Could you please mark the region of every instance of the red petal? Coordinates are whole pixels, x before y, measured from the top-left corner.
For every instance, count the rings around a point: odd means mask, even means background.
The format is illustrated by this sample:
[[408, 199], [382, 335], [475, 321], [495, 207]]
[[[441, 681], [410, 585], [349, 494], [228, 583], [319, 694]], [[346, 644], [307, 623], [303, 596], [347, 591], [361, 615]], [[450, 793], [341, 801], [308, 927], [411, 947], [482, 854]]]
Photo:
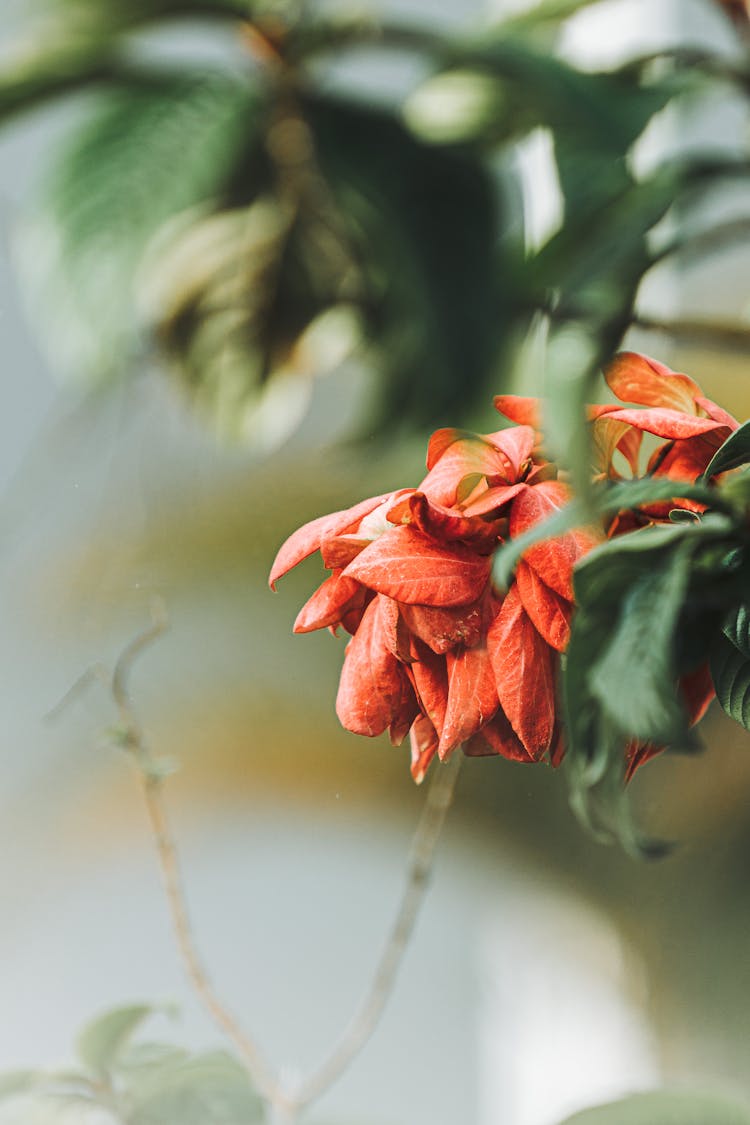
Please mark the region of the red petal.
[[437, 606], [461, 606], [477, 600], [487, 583], [491, 566], [491, 557], [480, 555], [459, 543], [446, 547], [412, 527], [402, 526], [384, 534], [359, 554], [345, 570], [346, 575], [377, 591], [404, 603]]
[[400, 612], [398, 603], [382, 595], [376, 595], [381, 604], [380, 611], [384, 642], [391, 652], [403, 663], [410, 663], [412, 659], [409, 630]]
[[663, 446], [656, 450], [649, 461], [648, 470], [658, 476], [671, 478], [677, 480], [693, 482], [704, 472], [715, 453], [725, 440], [726, 435], [723, 426], [720, 430], [675, 442], [670, 449]]
[[353, 507], [323, 516], [305, 524], [291, 535], [278, 551], [269, 576], [269, 584], [274, 590], [276, 581], [299, 563], [319, 549], [323, 539], [355, 530], [362, 519], [392, 495], [388, 493], [361, 502]]
[[366, 592], [358, 582], [344, 576], [341, 571], [337, 571], [324, 582], [301, 609], [294, 624], [294, 633], [305, 633], [336, 624], [351, 610], [364, 603]]
[[[524, 554], [524, 558], [546, 585], [568, 601], [573, 601], [572, 571], [576, 562], [596, 544], [597, 539], [591, 531], [575, 530], [558, 537], [545, 540], [529, 548]], [[569, 491], [561, 481], [547, 481], [527, 488], [513, 503], [510, 518], [510, 538], [516, 538], [554, 512], [563, 508], [569, 502]]]
[[572, 605], [546, 585], [522, 558], [517, 566], [516, 581], [520, 598], [524, 608], [537, 630], [549, 645], [560, 652], [565, 650], [569, 640]]
[[695, 401], [697, 406], [705, 412], [708, 417], [727, 426], [732, 431], [736, 430], [739, 426], [739, 422], [731, 415], [711, 400], [706, 398], [701, 395], [696, 397]]
[[507, 759], [527, 764], [533, 761], [513, 730], [503, 711], [500, 707], [491, 721], [481, 728], [479, 732], [470, 738], [464, 745], [464, 753], [471, 756], [499, 755]]
[[417, 660], [408, 666], [408, 672], [422, 710], [438, 733], [442, 731], [447, 704], [448, 692], [448, 681], [446, 660], [425, 649]]
[[345, 567], [370, 543], [371, 539], [360, 538], [354, 535], [340, 535], [324, 539], [321, 543], [320, 550], [323, 564], [326, 568], [331, 570]]
[[448, 697], [445, 717], [440, 739], [439, 752], [441, 758], [445, 758], [454, 748], [477, 732], [495, 713], [499, 704], [493, 669], [486, 646], [480, 645], [474, 648], [463, 648], [447, 655], [448, 683]]
[[468, 606], [451, 609], [418, 605], [402, 605], [401, 614], [410, 632], [422, 641], [438, 654], [444, 654], [461, 644], [472, 646], [478, 643], [488, 621], [488, 608], [486, 599], [482, 599]]
[[528, 425], [518, 425], [509, 427], [484, 436], [486, 440], [502, 450], [509, 460], [513, 468], [513, 475], [511, 480], [517, 480], [526, 468], [536, 441], [536, 434], [534, 428]]
[[553, 652], [534, 627], [521, 602], [517, 587], [513, 585], [505, 598], [499, 614], [488, 633], [488, 647], [495, 674], [500, 704], [515, 733], [532, 759], [539, 760], [550, 750], [555, 726], [555, 690]]
[[372, 737], [380, 734], [401, 715], [410, 697], [411, 688], [402, 666], [384, 644], [379, 602], [375, 599], [367, 608], [355, 635], [348, 645], [340, 680], [336, 703], [337, 714], [343, 726], [354, 733]]
[[492, 523], [478, 517], [471, 518], [455, 510], [431, 501], [423, 493], [415, 492], [401, 500], [388, 512], [388, 520], [394, 524], [413, 525], [426, 534], [444, 541], [479, 541], [489, 546], [497, 536]]
[[411, 752], [411, 772], [415, 782], [421, 785], [427, 769], [438, 748], [438, 736], [428, 719], [423, 716], [418, 716], [413, 725], [410, 732]]
[[663, 751], [665, 747], [655, 745], [648, 742], [632, 741], [627, 744], [625, 751], [626, 768], [625, 777], [625, 781], [629, 782], [638, 768]]
[[510, 420], [516, 423], [529, 426], [536, 430], [540, 429], [540, 400], [536, 398], [513, 395], [496, 395], [493, 401], [496, 410]]
[[686, 375], [674, 372], [664, 365], [644, 355], [632, 352], [622, 352], [617, 355], [604, 371], [605, 378], [612, 391], [621, 401], [659, 408], [664, 407], [694, 415], [696, 414], [695, 398], [702, 394], [700, 387]]
[[454, 506], [461, 481], [470, 474], [490, 475], [513, 481], [514, 470], [509, 458], [500, 449], [477, 434], [472, 437], [455, 441], [447, 448], [419, 486], [419, 491], [427, 495], [433, 502], [450, 507]]
[[487, 489], [474, 499], [470, 498], [470, 502], [464, 507], [463, 511], [465, 516], [481, 516], [500, 511], [503, 507], [523, 491], [526, 485], [521, 483], [510, 485], [498, 485]]
[[691, 725], [694, 725], [702, 719], [715, 696], [715, 691], [708, 663], [704, 664], [692, 672], [682, 677], [680, 681], [681, 692], [685, 701]]
[[475, 432], [451, 427], [440, 429], [434, 432], [429, 439], [426, 463], [427, 470], [431, 470], [449, 448], [456, 442], [466, 440], [470, 442], [481, 440]]
[[638, 474], [640, 448], [642, 441], [642, 431], [621, 420], [617, 420], [608, 414], [604, 414], [592, 423], [593, 465], [594, 470], [609, 475], [612, 468], [613, 455], [618, 448], [625, 457], [634, 476]]
[[636, 428], [666, 439], [683, 439], [706, 433], [718, 429], [727, 430], [723, 423], [674, 410], [665, 408], [640, 409], [634, 408], [615, 410], [606, 417], [624, 422]]

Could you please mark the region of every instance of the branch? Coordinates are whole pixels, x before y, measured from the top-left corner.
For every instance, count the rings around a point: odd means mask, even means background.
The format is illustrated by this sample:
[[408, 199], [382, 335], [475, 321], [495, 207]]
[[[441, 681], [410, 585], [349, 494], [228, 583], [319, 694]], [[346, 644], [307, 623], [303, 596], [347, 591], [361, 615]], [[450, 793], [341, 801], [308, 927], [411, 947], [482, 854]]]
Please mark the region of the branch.
[[170, 828], [163, 792], [164, 770], [151, 752], [134, 710], [127, 684], [135, 662], [167, 629], [167, 618], [161, 602], [152, 605], [152, 625], [124, 647], [110, 678], [101, 664], [87, 670], [46, 717], [55, 718], [87, 687], [96, 681], [107, 683], [119, 716], [118, 743], [130, 754], [137, 767], [156, 847], [177, 946], [194, 991], [217, 1025], [236, 1048], [255, 1087], [269, 1105], [276, 1125], [294, 1125], [299, 1112], [322, 1094], [333, 1084], [371, 1037], [390, 996], [426, 894], [443, 825], [454, 794], [462, 754], [458, 750], [447, 764], [436, 767], [413, 839], [406, 878], [395, 920], [363, 1002], [345, 1033], [326, 1061], [292, 1093], [284, 1089], [258, 1048], [216, 994], [198, 952], [190, 920], [176, 846]]
[[706, 319], [690, 318], [668, 319], [654, 318], [635, 313], [630, 320], [630, 326], [653, 332], [662, 332], [672, 336], [686, 338], [731, 351], [750, 352], [750, 324], [746, 325]]
[[435, 856], [447, 812], [452, 802], [459, 770], [463, 755], [459, 748], [446, 765], [437, 764], [412, 844], [410, 861], [402, 896], [391, 932], [382, 953], [369, 989], [359, 1009], [339, 1043], [319, 1069], [300, 1085], [292, 1099], [292, 1109], [297, 1112], [315, 1100], [335, 1082], [373, 1034], [391, 992], [423, 902], [433, 868]]

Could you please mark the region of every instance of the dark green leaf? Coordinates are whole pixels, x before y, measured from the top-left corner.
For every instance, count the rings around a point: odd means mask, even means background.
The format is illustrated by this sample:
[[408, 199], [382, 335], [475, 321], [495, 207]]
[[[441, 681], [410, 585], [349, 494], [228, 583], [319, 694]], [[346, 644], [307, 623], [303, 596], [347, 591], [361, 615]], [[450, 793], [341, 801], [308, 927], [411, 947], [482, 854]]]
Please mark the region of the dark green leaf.
[[719, 703], [728, 715], [750, 731], [750, 612], [744, 604], [733, 612], [722, 633], [716, 638], [711, 655], [711, 672]]
[[741, 466], [750, 463], [750, 421], [747, 421], [731, 434], [714, 455], [703, 474], [703, 479], [707, 480], [718, 474]]
[[690, 1092], [654, 1092], [633, 1096], [617, 1102], [583, 1111], [567, 1119], [562, 1125], [750, 1125], [750, 1107], [724, 1098], [719, 1095]]
[[107, 1074], [116, 1063], [120, 1054], [126, 1047], [131, 1037], [144, 1021], [155, 1011], [151, 1005], [134, 1005], [105, 1013], [84, 1028], [77, 1039], [77, 1053], [83, 1063], [97, 1074]]
[[307, 100], [307, 113], [315, 135], [319, 159], [338, 204], [352, 244], [358, 247], [364, 285], [368, 332], [386, 380], [380, 396], [389, 419], [408, 417], [420, 423], [460, 421], [481, 390], [487, 390], [499, 347], [507, 330], [507, 304], [514, 299], [496, 257], [501, 216], [496, 188], [487, 168], [475, 157], [425, 145], [413, 137], [393, 115], [323, 97]]
[[[671, 557], [631, 582], [627, 568], [621, 577], [623, 593], [616, 626], [610, 630], [607, 644], [591, 672], [589, 683], [592, 694], [617, 727], [635, 738], [662, 743], [675, 743], [684, 738], [686, 719], [675, 693], [676, 669], [673, 639], [688, 586], [690, 563], [689, 553], [677, 550], [671, 553]], [[617, 555], [610, 555], [610, 569], [616, 570]]]

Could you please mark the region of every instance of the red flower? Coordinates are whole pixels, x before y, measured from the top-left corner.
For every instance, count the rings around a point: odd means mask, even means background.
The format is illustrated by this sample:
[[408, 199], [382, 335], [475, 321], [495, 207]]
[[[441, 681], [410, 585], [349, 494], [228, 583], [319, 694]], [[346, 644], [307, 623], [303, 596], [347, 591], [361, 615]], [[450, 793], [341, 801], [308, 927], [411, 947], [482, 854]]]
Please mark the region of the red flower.
[[567, 644], [572, 606], [572, 568], [596, 540], [589, 532], [575, 531], [531, 548], [519, 565], [517, 575], [505, 597], [492, 588], [490, 577], [493, 552], [504, 539], [518, 536], [568, 501], [568, 488], [556, 478], [556, 469], [533, 455], [535, 433], [524, 425], [486, 435], [454, 430], [439, 430], [429, 442], [426, 476], [419, 487], [377, 497], [345, 511], [318, 519], [298, 530], [282, 547], [271, 571], [271, 584], [315, 550], [332, 573], [298, 614], [295, 632], [342, 625], [350, 634], [335, 708], [344, 727], [371, 737], [387, 731], [396, 745], [410, 732], [413, 776], [420, 782], [433, 756], [449, 756], [460, 744], [469, 755], [499, 754], [519, 761], [561, 760], [562, 748], [556, 710], [557, 655]]
[[[568, 643], [573, 601], [573, 568], [599, 538], [590, 530], [578, 530], [536, 544], [524, 552], [509, 590], [503, 595], [491, 585], [492, 554], [504, 540], [516, 538], [568, 502], [570, 493], [553, 466], [539, 454], [539, 405], [535, 399], [499, 395], [494, 405], [517, 426], [484, 435], [453, 429], [438, 430], [429, 441], [426, 476], [419, 487], [382, 495], [309, 523], [294, 533], [280, 549], [271, 571], [270, 585], [315, 551], [331, 573], [298, 614], [294, 632], [343, 627], [350, 635], [336, 702], [338, 718], [348, 730], [371, 737], [387, 732], [396, 746], [410, 733], [413, 777], [420, 782], [435, 754], [445, 760], [459, 745], [467, 755], [500, 755], [518, 761], [559, 763], [565, 751], [555, 702], [559, 656]], [[621, 353], [604, 373], [610, 388], [622, 402], [638, 404], [642, 409], [611, 404], [589, 408], [595, 456], [594, 475], [617, 477], [616, 452], [631, 475], [638, 476], [643, 432], [663, 439], [648, 461], [647, 473], [695, 481], [737, 422], [704, 396], [694, 381], [636, 353]], [[703, 668], [680, 681], [693, 721], [702, 715], [714, 690]], [[673, 504], [651, 506], [615, 517], [608, 534], [620, 534], [666, 517]], [[629, 773], [659, 749], [634, 743], [625, 751]]]

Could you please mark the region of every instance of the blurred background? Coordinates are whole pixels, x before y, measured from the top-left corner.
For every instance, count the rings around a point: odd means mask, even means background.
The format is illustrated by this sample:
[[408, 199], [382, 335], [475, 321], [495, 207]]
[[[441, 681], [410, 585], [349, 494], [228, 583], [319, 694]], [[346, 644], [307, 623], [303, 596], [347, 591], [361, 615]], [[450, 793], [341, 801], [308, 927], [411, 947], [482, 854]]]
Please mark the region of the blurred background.
[[[164, 181], [128, 182], [127, 150], [112, 174], [123, 210], [111, 209], [96, 171], [109, 157], [94, 145], [74, 176], [51, 160], [89, 120], [94, 95], [87, 85], [33, 113], [10, 116], [0, 139], [2, 406], [0, 413], [2, 847], [0, 851], [0, 1068], [64, 1063], [76, 1028], [98, 1010], [136, 1000], [177, 1000], [181, 1016], [162, 1035], [200, 1046], [218, 1037], [187, 988], [178, 962], [136, 777], [105, 737], [115, 718], [107, 693], [95, 685], [52, 723], [44, 717], [91, 663], [109, 663], [147, 622], [152, 596], [164, 598], [171, 628], [138, 663], [130, 686], [154, 751], [180, 761], [168, 791], [198, 939], [219, 991], [289, 1075], [306, 1072], [329, 1050], [361, 997], [398, 901], [406, 850], [424, 796], [409, 780], [407, 751], [342, 732], [332, 710], [344, 643], [325, 634], [291, 637], [293, 618], [319, 577], [311, 560], [269, 593], [265, 579], [278, 545], [299, 523], [372, 494], [418, 483], [429, 428], [463, 419], [494, 430], [491, 390], [540, 391], [538, 292], [551, 290], [602, 350], [624, 342], [688, 373], [740, 420], [750, 414], [747, 241], [750, 191], [742, 174], [708, 180], [708, 190], [684, 199], [682, 180], [668, 179], [638, 230], [642, 245], [681, 244], [660, 263], [605, 276], [615, 256], [584, 207], [620, 207], [621, 185], [597, 186], [626, 166], [621, 151], [561, 159], [561, 138], [584, 140], [578, 119], [545, 125], [543, 107], [494, 137], [500, 113], [486, 68], [414, 58], [406, 31], [379, 55], [371, 45], [313, 60], [316, 142], [331, 165], [349, 155], [340, 195], [366, 234], [348, 243], [305, 152], [309, 138], [283, 88], [273, 194], [247, 152], [233, 199], [217, 215], [176, 189], [136, 268], [123, 260], [138, 242], [137, 192], [163, 199], [174, 176], [156, 152]], [[749, 1096], [750, 982], [746, 734], [712, 710], [703, 728], [707, 751], [696, 760], [665, 755], [639, 774], [632, 791], [641, 822], [680, 845], [664, 862], [640, 864], [589, 839], [571, 814], [562, 777], [490, 758], [466, 763], [426, 907], [391, 1002], [372, 1042], [310, 1116], [336, 1125], [551, 1125], [589, 1103], [661, 1084], [698, 1085]], [[750, 102], [735, 82], [695, 78], [694, 57], [708, 51], [720, 70], [745, 66], [744, 24], [711, 0], [606, 0], [542, 27], [533, 49], [581, 74], [619, 73], [612, 109], [649, 94], [649, 113], [625, 144], [631, 186], [671, 163], [747, 165]], [[135, 30], [124, 57], [131, 66], [243, 70], [245, 44], [233, 25], [193, 19]], [[459, 36], [518, 17], [523, 4], [393, 0], [377, 10], [391, 25]], [[421, 226], [421, 268], [407, 278], [395, 252], [363, 268], [379, 231], [399, 242], [387, 215], [406, 216], [405, 182], [422, 183], [414, 215], [436, 213]], [[268, 260], [288, 304], [238, 325]], [[131, 333], [120, 289], [134, 278], [138, 310], [165, 345], [161, 360]], [[335, 290], [310, 267], [285, 277], [272, 254], [283, 231], [284, 252], [329, 270], [353, 246]], [[446, 332], [419, 319], [425, 301], [457, 303], [465, 287], [467, 309]], [[445, 229], [461, 198], [477, 220], [490, 183], [491, 230]], [[2, 42], [21, 42], [30, 8], [4, 4]], [[676, 47], [687, 65], [650, 73], [626, 63]], [[449, 265], [473, 271], [438, 296], [418, 288]], [[9, 50], [0, 110], [11, 105], [24, 57]], [[242, 189], [258, 173], [252, 221], [231, 225]], [[187, 119], [196, 168], [222, 157], [201, 147], [200, 115]], [[618, 240], [636, 242], [623, 210], [604, 210]], [[482, 277], [488, 247], [507, 284], [496, 291]], [[248, 277], [229, 260], [246, 238], [252, 242]], [[539, 272], [565, 259], [571, 277], [539, 281]], [[660, 81], [694, 84], [668, 105]], [[309, 229], [298, 197], [284, 210], [295, 190], [313, 193]], [[175, 114], [163, 108], [151, 128], [167, 132]], [[386, 226], [366, 227], [382, 196]], [[498, 336], [488, 346], [481, 333], [498, 321]], [[219, 274], [231, 291], [205, 292]], [[508, 113], [523, 112], [516, 88]], [[305, 245], [289, 243], [290, 222]]]

